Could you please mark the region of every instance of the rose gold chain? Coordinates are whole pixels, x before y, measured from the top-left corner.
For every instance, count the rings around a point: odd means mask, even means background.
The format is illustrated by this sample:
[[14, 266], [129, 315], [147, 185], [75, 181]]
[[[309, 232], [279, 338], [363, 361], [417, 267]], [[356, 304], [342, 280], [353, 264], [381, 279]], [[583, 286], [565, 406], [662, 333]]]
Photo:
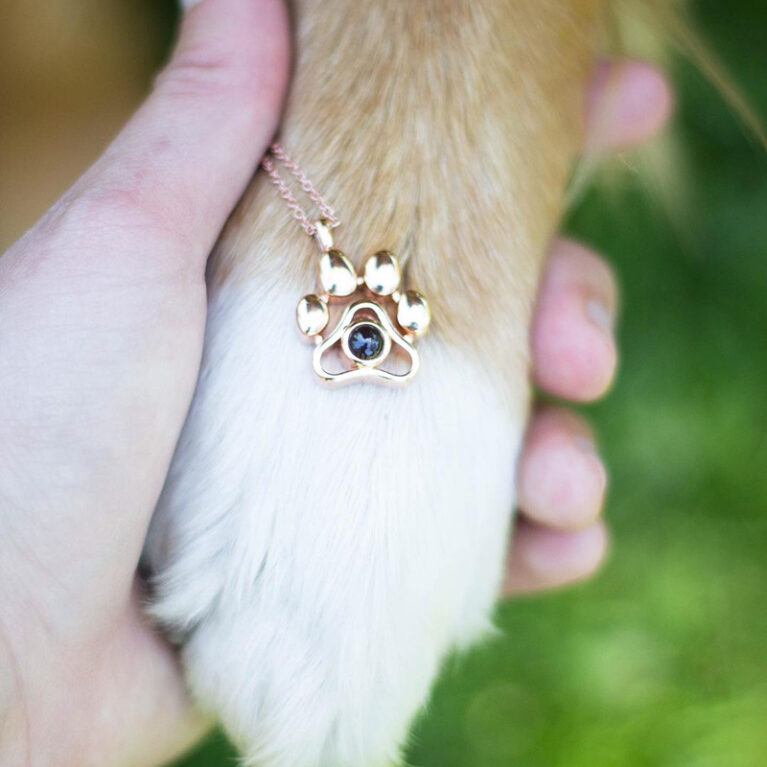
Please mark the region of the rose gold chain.
[[275, 161], [279, 161], [290, 173], [303, 191], [317, 207], [327, 227], [331, 229], [336, 227], [341, 223], [333, 210], [319, 193], [304, 172], [279, 144], [274, 143], [262, 160], [261, 165], [277, 188], [280, 195], [287, 204], [293, 216], [299, 223], [308, 236], [314, 237], [317, 233], [317, 226], [308, 216], [306, 212], [301, 206], [285, 181], [278, 172]]

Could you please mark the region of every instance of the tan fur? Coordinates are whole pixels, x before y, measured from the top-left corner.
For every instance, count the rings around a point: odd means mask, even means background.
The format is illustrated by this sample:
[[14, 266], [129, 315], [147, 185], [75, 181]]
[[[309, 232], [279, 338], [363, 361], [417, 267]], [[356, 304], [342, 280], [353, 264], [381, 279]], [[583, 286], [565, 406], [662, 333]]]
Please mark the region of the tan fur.
[[[528, 326], [542, 255], [559, 218], [568, 175], [580, 144], [585, 86], [592, 66], [602, 7], [601, 0], [489, 0], [480, 3], [457, 0], [327, 0], [321, 3], [300, 0], [295, 9], [297, 62], [280, 140], [302, 165], [342, 218], [336, 242], [358, 264], [375, 249], [390, 248], [406, 262], [409, 282], [428, 296], [434, 309], [434, 332], [478, 355], [490, 370], [500, 371], [517, 398], [526, 384]], [[314, 289], [316, 253], [266, 179], [260, 173], [232, 219], [210, 268], [213, 283], [267, 277], [287, 271], [299, 294]], [[251, 248], [252, 243], [266, 240], [269, 248]]]

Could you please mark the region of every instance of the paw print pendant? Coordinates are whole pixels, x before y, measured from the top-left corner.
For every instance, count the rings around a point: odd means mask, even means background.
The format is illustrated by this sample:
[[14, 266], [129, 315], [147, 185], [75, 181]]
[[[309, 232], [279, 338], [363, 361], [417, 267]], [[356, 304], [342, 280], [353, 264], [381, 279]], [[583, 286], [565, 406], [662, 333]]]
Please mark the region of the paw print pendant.
[[296, 317], [299, 329], [303, 335], [314, 340], [313, 370], [323, 382], [334, 385], [363, 381], [391, 384], [404, 384], [415, 376], [419, 367], [419, 357], [414, 345], [415, 338], [426, 331], [430, 322], [430, 310], [426, 299], [414, 290], [401, 291], [401, 270], [396, 257], [388, 251], [380, 251], [367, 259], [362, 275], [358, 276], [352, 263], [341, 251], [333, 248], [332, 237], [326, 223], [316, 222], [316, 238], [323, 252], [319, 260], [319, 292], [304, 296], [298, 303]]

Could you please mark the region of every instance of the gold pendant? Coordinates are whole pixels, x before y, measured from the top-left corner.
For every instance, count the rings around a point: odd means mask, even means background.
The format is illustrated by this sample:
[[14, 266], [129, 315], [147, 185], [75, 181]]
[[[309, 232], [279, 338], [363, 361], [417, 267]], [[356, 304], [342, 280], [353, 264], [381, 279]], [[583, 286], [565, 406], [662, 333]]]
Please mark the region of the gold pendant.
[[330, 230], [324, 221], [315, 222], [316, 238], [323, 252], [319, 260], [319, 292], [306, 295], [299, 301], [296, 312], [297, 325], [303, 335], [314, 340], [313, 370], [323, 382], [334, 385], [363, 381], [390, 384], [404, 384], [415, 376], [419, 368], [419, 356], [414, 344], [416, 337], [427, 331], [431, 317], [429, 306], [424, 296], [414, 290], [400, 291], [402, 276], [397, 258], [389, 251], [379, 251], [366, 261], [362, 275], [358, 276], [352, 263], [342, 252], [334, 248]]

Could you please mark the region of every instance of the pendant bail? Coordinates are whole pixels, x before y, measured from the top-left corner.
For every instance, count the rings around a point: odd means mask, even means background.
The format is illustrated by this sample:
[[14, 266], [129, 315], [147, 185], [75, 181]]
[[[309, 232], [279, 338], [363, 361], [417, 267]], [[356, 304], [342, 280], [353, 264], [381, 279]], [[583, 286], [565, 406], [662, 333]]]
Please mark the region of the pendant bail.
[[326, 219], [318, 219], [313, 225], [315, 230], [314, 237], [320, 249], [323, 253], [326, 253], [332, 249], [334, 244], [334, 240], [331, 229]]

